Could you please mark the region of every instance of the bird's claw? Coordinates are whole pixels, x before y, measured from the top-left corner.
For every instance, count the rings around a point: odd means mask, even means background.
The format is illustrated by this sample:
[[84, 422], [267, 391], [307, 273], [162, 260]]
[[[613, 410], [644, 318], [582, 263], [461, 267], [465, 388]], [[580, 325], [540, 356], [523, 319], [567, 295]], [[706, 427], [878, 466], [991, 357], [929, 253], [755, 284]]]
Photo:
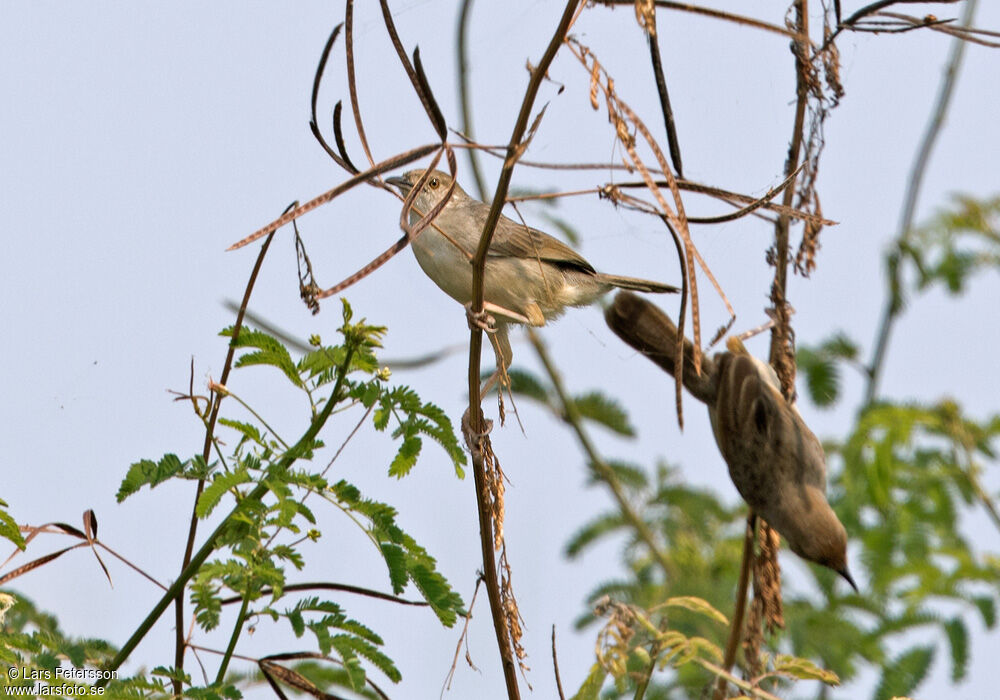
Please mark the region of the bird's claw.
[[484, 309], [478, 312], [473, 310], [471, 301], [465, 305], [467, 320], [470, 330], [474, 330], [479, 329], [487, 333], [494, 334], [497, 330], [496, 319]]
[[482, 442], [490, 433], [493, 427], [493, 421], [482, 417], [482, 431], [474, 431], [471, 424], [470, 410], [467, 408], [462, 417], [461, 422], [462, 432], [468, 448], [470, 452], [474, 454], [481, 449], [480, 446]]

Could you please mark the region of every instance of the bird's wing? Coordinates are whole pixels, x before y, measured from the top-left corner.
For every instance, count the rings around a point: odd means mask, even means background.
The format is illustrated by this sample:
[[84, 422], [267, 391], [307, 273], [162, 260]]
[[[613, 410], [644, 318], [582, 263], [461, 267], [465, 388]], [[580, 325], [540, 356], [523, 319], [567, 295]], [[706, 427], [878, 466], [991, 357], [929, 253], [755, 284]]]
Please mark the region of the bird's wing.
[[593, 266], [577, 252], [567, 245], [549, 235], [503, 216], [500, 217], [488, 255], [497, 256], [536, 259], [577, 268], [589, 272], [595, 272]]

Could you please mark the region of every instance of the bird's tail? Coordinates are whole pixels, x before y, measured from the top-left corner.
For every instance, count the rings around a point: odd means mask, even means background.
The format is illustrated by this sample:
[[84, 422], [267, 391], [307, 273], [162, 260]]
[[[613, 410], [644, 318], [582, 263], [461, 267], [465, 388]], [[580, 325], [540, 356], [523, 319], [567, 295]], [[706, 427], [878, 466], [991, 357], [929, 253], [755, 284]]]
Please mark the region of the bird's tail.
[[676, 293], [680, 291], [678, 287], [653, 281], [630, 277], [603, 273], [599, 273], [600, 280], [604, 282], [618, 288], [635, 291], [650, 293]]
[[[605, 310], [605, 318], [610, 328], [629, 345], [648, 357], [668, 374], [673, 375], [675, 371], [674, 361], [678, 336], [678, 329], [664, 312], [655, 305], [643, 298], [628, 292], [618, 292], [612, 304]], [[694, 370], [694, 347], [691, 341], [683, 338], [683, 384], [696, 398], [710, 406], [715, 404], [718, 393], [718, 372], [714, 360], [706, 355], [702, 355], [701, 374]]]

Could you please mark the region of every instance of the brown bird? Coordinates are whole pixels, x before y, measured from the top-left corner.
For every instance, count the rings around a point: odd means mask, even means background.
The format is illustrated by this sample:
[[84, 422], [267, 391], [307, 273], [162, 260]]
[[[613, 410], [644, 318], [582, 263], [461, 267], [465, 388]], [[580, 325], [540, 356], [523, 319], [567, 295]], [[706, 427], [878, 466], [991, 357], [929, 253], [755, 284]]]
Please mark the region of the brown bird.
[[[506, 327], [512, 323], [540, 326], [562, 314], [566, 308], [589, 305], [614, 287], [653, 293], [678, 292], [678, 287], [647, 280], [598, 272], [588, 261], [570, 247], [549, 235], [501, 215], [497, 223], [485, 263], [484, 280], [484, 310], [492, 316], [495, 325], [494, 340], [498, 371], [489, 381], [489, 385], [509, 367], [512, 355]], [[469, 305], [472, 300], [473, 272], [470, 262], [476, 250], [491, 206], [471, 197], [445, 172], [431, 171], [414, 199], [410, 214], [410, 224], [415, 224], [451, 191], [451, 197], [429, 226], [413, 238], [411, 246], [421, 268], [444, 292], [462, 304]], [[385, 180], [398, 188], [405, 197], [428, 171], [414, 170]]]
[[[846, 556], [847, 532], [827, 502], [825, 456], [819, 441], [805, 423], [796, 408], [781, 396], [779, 380], [770, 366], [751, 356], [737, 338], [727, 342], [728, 351], [703, 360], [701, 376], [693, 372], [693, 345], [685, 338], [683, 383], [691, 394], [707, 404], [715, 438], [737, 490], [753, 511], [762, 517], [786, 539], [793, 552], [806, 559], [834, 570], [858, 590], [848, 568]], [[659, 308], [631, 293], [620, 292], [605, 313], [607, 323], [617, 335], [672, 375], [678, 329]]]

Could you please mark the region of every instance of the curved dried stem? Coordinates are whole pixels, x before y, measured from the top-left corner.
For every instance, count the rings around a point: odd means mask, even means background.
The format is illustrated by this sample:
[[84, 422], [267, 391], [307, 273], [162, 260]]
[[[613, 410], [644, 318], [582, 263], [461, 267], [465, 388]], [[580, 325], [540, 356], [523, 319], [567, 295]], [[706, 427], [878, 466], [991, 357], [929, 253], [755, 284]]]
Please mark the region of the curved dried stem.
[[428, 144], [391, 157], [375, 165], [369, 169], [355, 175], [344, 182], [283, 215], [262, 228], [228, 247], [227, 251], [239, 249], [275, 231], [279, 228], [315, 209], [329, 202], [358, 185], [384, 173], [407, 164], [427, 155], [440, 148], [440, 144]]
[[354, 4], [353, 0], [346, 0], [345, 7], [345, 18], [344, 22], [345, 30], [346, 64], [350, 101], [359, 139], [370, 166], [374, 168], [375, 163], [369, 146], [361, 116], [357, 93], [357, 84], [355, 70], [353, 32], [353, 12]]
[[[655, 0], [655, 5], [661, 8], [681, 11], [731, 22], [736, 24], [755, 28], [796, 39], [799, 35], [785, 27], [769, 23], [753, 18], [702, 6], [668, 0]], [[599, 4], [611, 7], [617, 5], [635, 5], [635, 0], [595, 0]]]
[[650, 12], [646, 29], [650, 53], [650, 59], [653, 71], [665, 127], [668, 147], [673, 165], [678, 178], [683, 178], [683, 169], [679, 143], [671, 104], [664, 74], [656, 27], [656, 12]]

